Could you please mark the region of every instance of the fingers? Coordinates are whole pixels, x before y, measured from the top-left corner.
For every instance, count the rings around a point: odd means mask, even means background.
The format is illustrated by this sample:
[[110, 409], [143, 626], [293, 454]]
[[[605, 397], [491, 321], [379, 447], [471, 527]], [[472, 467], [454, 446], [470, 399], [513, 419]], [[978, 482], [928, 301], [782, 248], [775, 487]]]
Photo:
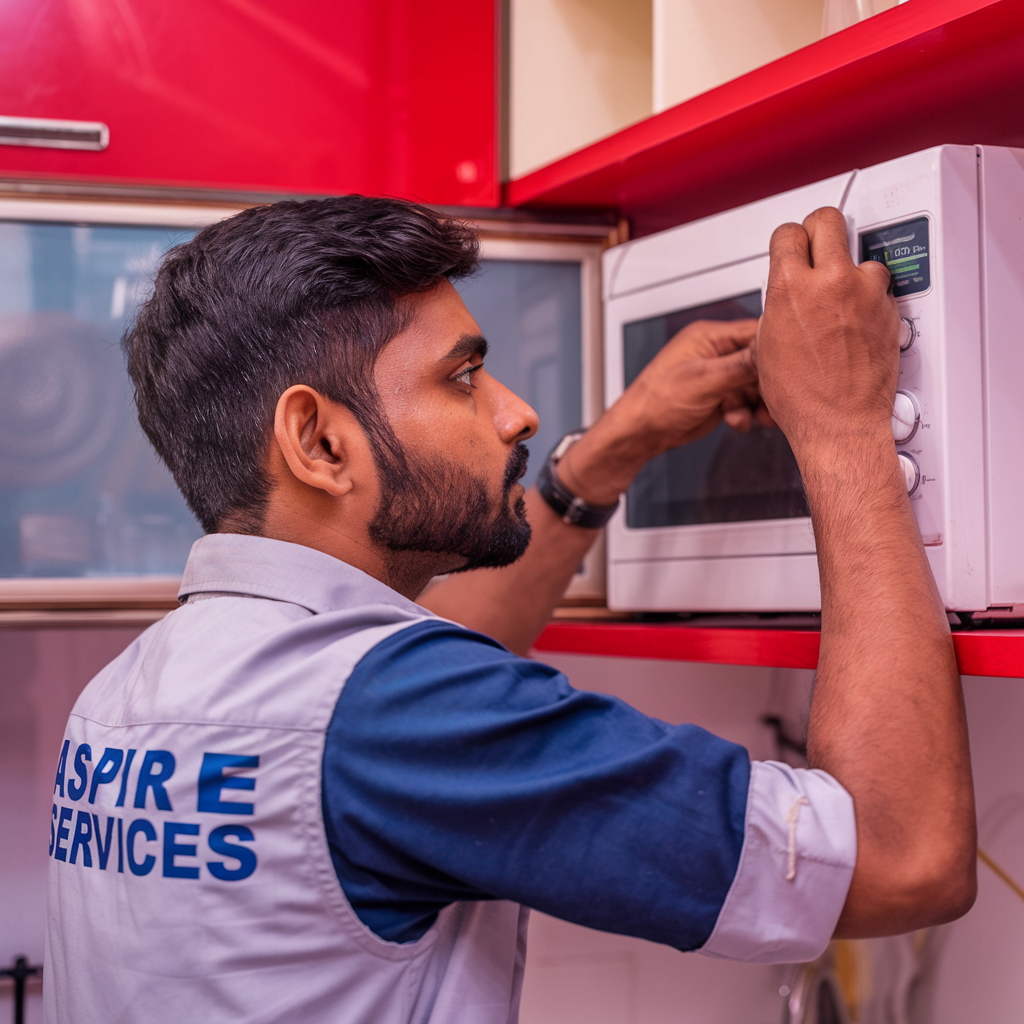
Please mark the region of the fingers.
[[815, 211], [804, 220], [803, 225], [809, 241], [812, 264], [816, 268], [839, 264], [852, 265], [846, 222], [842, 213], [834, 207], [825, 207]]
[[754, 416], [758, 424], [764, 427], [773, 428], [777, 425], [766, 405], [760, 401], [754, 412]]
[[720, 404], [723, 419], [733, 429], [741, 433], [746, 433], [754, 426], [755, 422], [765, 426], [775, 426], [767, 412], [756, 387], [751, 384], [726, 394]]
[[749, 346], [755, 338], [758, 320], [755, 318], [730, 321], [713, 321], [707, 320], [695, 321], [685, 327], [671, 338], [666, 348], [674, 347], [677, 352], [682, 352], [693, 358], [710, 358], [716, 356], [723, 356]]
[[708, 383], [712, 389], [721, 393], [740, 391], [744, 388], [756, 384], [757, 376], [751, 349], [747, 346], [731, 353], [707, 361]]
[[765, 428], [775, 428], [777, 425], [763, 402], [757, 402], [730, 407], [728, 400], [722, 402], [723, 419], [730, 427], [741, 433], [747, 433], [755, 424]]
[[731, 410], [724, 412], [723, 417], [724, 421], [733, 429], [740, 433], [748, 433], [754, 422], [754, 413], [749, 407], [745, 406], [740, 408]]
[[773, 232], [770, 244], [770, 260], [769, 281], [782, 275], [805, 270], [810, 267], [819, 268], [839, 263], [852, 264], [845, 218], [839, 210], [833, 207], [825, 207], [815, 211], [806, 218], [802, 225], [791, 223], [783, 224]]
[[724, 398], [720, 406], [722, 417], [729, 426], [741, 433], [747, 433], [755, 424], [767, 428], [773, 428], [777, 426], [768, 409], [756, 393], [751, 397], [745, 388], [743, 392], [734, 392]]
[[773, 280], [783, 274], [790, 274], [808, 269], [811, 265], [810, 242], [807, 232], [803, 226], [795, 223], [781, 224], [773, 233], [770, 242], [769, 289]]

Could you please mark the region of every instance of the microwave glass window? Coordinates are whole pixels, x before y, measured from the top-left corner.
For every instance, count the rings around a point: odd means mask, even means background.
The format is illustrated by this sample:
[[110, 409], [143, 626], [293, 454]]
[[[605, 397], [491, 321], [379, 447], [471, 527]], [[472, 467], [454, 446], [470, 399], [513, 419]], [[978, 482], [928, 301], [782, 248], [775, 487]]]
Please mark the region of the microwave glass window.
[[471, 278], [457, 282], [456, 287], [489, 343], [485, 364], [488, 373], [530, 404], [539, 416], [539, 432], [526, 443], [530, 451], [529, 468], [522, 482], [529, 488], [546, 457], [564, 434], [579, 428], [582, 421], [581, 265], [577, 262], [511, 260], [483, 260], [481, 270]]
[[161, 256], [172, 245], [190, 238], [195, 232], [153, 227], [8, 222], [0, 222], [0, 577], [44, 577], [173, 575], [182, 571], [191, 543], [203, 533], [136, 423], [132, 393], [119, 343], [122, 330], [148, 288]]
[[[744, 435], [721, 423], [704, 438], [668, 452], [652, 460], [641, 471], [626, 495], [626, 524], [634, 529], [803, 517], [809, 514], [797, 464], [782, 431], [756, 426]], [[627, 387], [662, 348], [682, 329], [696, 320], [726, 321], [760, 316], [762, 309], [760, 290], [623, 325], [624, 378]]]
[[930, 286], [929, 222], [927, 218], [923, 217], [861, 235], [861, 260], [883, 262], [892, 273], [893, 293], [897, 298], [926, 291]]

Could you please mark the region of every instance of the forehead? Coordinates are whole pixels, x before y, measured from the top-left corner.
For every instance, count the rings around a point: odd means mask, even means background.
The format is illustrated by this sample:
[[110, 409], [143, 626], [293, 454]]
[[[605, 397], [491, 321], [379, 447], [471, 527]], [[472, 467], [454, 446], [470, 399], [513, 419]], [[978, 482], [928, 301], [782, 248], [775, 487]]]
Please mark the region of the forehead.
[[467, 336], [473, 337], [481, 334], [480, 327], [465, 305], [460, 295], [448, 281], [444, 281], [429, 291], [412, 295], [402, 301], [411, 315], [407, 325], [383, 350], [377, 360], [375, 375], [379, 385], [388, 377], [394, 373], [424, 375], [446, 371], [442, 364], [448, 354], [461, 339]]

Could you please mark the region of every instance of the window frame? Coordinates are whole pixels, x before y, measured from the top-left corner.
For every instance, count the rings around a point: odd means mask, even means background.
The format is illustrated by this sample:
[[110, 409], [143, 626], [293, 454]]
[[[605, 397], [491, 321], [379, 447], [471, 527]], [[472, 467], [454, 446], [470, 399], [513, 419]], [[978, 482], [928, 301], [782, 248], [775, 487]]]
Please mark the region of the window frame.
[[[581, 269], [581, 322], [582, 405], [584, 425], [589, 427], [604, 409], [602, 333], [601, 253], [618, 240], [622, 230], [603, 224], [553, 224], [517, 219], [478, 219], [466, 215], [467, 211], [442, 211], [463, 220], [476, 231], [481, 243], [481, 256], [487, 259], [579, 262]], [[28, 625], [61, 622], [74, 612], [91, 620], [97, 615], [113, 623], [126, 617], [150, 620], [176, 607], [180, 576], [115, 576], [107, 577], [0, 577], [0, 614], [8, 625]], [[202, 228], [256, 205], [263, 205], [270, 197], [260, 196], [258, 201], [198, 202], [177, 191], [165, 200], [145, 201], [117, 197], [100, 199], [54, 195], [0, 196], [0, 221], [60, 223], [75, 225], [127, 225], [160, 228]], [[605, 577], [605, 554], [603, 534], [584, 562], [583, 572], [569, 585], [565, 603], [604, 605]]]

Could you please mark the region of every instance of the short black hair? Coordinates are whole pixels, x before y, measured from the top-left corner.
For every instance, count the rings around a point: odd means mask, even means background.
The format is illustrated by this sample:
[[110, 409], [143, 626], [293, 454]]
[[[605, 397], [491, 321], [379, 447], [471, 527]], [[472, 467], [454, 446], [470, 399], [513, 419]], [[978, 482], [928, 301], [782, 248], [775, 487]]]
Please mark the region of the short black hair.
[[372, 440], [393, 438], [383, 418], [371, 375], [377, 356], [405, 325], [400, 299], [472, 273], [478, 265], [478, 243], [469, 226], [419, 205], [394, 199], [350, 196], [255, 207], [203, 229], [191, 240], [170, 250], [158, 271], [152, 295], [141, 308], [123, 340], [139, 421], [203, 528], [211, 533], [230, 515], [233, 529], [259, 533], [271, 488], [264, 465], [277, 399], [291, 385], [305, 384], [350, 409]]

